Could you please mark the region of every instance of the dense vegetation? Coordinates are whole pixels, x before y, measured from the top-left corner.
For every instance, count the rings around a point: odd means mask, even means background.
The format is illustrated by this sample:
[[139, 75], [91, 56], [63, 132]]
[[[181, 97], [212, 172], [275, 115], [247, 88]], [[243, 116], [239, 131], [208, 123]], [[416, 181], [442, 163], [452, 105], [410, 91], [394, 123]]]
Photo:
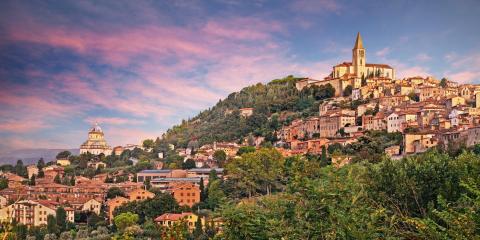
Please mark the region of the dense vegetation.
[[339, 169], [330, 166], [322, 168], [315, 162], [310, 162], [304, 158], [296, 157], [286, 160], [281, 174], [277, 175], [277, 183], [283, 185], [285, 190], [271, 195], [264, 195], [246, 200], [231, 202], [222, 208], [221, 214], [226, 222], [223, 235], [224, 239], [389, 239], [393, 238], [406, 239], [477, 239], [480, 235], [480, 156], [470, 152], [465, 152], [454, 158], [434, 150], [423, 154], [394, 161], [387, 159], [379, 163], [372, 164], [367, 162], [355, 163]]
[[[323, 86], [315, 86], [298, 91], [294, 84], [300, 79], [290, 76], [285, 78], [274, 80], [267, 84], [258, 84], [244, 88], [239, 92], [232, 93], [225, 99], [220, 101], [212, 108], [200, 113], [195, 117], [176, 126], [168, 130], [164, 137], [166, 141], [181, 147], [186, 147], [192, 139], [197, 139], [201, 145], [215, 141], [238, 141], [250, 135], [266, 137], [266, 140], [272, 142], [275, 140], [272, 132], [279, 129], [283, 124], [289, 124], [294, 118], [311, 116], [317, 114], [319, 104], [322, 100], [333, 97], [336, 91], [331, 85]], [[253, 115], [248, 118], [244, 118], [240, 116], [239, 108], [254, 108]]]

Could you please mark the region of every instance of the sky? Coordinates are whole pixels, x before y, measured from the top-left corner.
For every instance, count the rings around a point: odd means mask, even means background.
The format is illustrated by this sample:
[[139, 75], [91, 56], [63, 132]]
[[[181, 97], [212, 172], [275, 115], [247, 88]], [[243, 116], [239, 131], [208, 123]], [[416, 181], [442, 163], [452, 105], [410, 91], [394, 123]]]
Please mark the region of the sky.
[[169, 128], [211, 106], [231, 93], [249, 85], [291, 75], [320, 79], [328, 75], [335, 64], [351, 60], [351, 52], [357, 32], [362, 33], [367, 62], [388, 64], [395, 68], [397, 77], [422, 76], [446, 77], [461, 83], [480, 83], [480, 0], [441, 1], [380, 1], [300, 0], [296, 1], [236, 0], [190, 1], [183, 0], [145, 1], [116, 0], [110, 1], [15, 1], [3, 0], [0, 5], [0, 153], [13, 149], [34, 148], [77, 148], [87, 137], [88, 128], [96, 121], [100, 123], [110, 145], [138, 144], [144, 139], [159, 136]]

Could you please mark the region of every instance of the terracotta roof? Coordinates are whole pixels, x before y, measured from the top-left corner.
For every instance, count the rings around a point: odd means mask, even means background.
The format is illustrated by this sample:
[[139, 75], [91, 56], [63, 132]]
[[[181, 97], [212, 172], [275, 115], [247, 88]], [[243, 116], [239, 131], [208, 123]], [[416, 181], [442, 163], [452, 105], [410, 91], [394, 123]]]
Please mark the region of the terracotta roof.
[[108, 205], [112, 202], [119, 201], [123, 202], [127, 202], [130, 201], [126, 198], [121, 196], [118, 196], [112, 199], [110, 199], [105, 203]]
[[18, 175], [11, 173], [7, 172], [9, 173], [5, 173], [4, 176], [6, 178], [10, 181], [20, 182], [26, 180], [26, 179]]
[[388, 68], [393, 69], [392, 67], [386, 64], [371, 64], [367, 63], [366, 66], [367, 67], [373, 67]]
[[179, 213], [181, 214], [175, 213], [166, 213], [156, 218], [155, 219], [154, 221], [156, 222], [168, 220], [173, 221], [177, 221], [185, 217], [194, 214], [191, 212], [186, 212], [184, 213]]

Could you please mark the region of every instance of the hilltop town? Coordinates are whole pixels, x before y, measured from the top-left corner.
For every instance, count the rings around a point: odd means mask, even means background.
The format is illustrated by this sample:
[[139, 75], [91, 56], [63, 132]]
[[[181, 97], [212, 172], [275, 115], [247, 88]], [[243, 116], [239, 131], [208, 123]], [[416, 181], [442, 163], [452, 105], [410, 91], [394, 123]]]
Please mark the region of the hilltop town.
[[[117, 230], [130, 237], [184, 239], [175, 235], [179, 233], [201, 239], [212, 239], [216, 236], [227, 239], [255, 239], [244, 233], [253, 223], [276, 218], [276, 214], [282, 215], [282, 224], [269, 223], [273, 230], [259, 239], [276, 238], [275, 232], [286, 226], [287, 235], [305, 239], [302, 231], [294, 227], [294, 220], [307, 229], [318, 228], [307, 225], [330, 214], [338, 214], [328, 223], [349, 229], [348, 223], [354, 220], [337, 220], [342, 216], [357, 216], [344, 206], [357, 206], [356, 199], [366, 206], [373, 202], [381, 204], [383, 224], [401, 212], [406, 231], [421, 232], [419, 217], [427, 217], [426, 209], [437, 200], [437, 195], [429, 195], [429, 186], [415, 185], [434, 174], [445, 174], [438, 185], [432, 186], [432, 191], [447, 191], [447, 183], [470, 186], [471, 182], [458, 180], [477, 172], [473, 170], [460, 174], [462, 166], [443, 168], [457, 158], [472, 158], [475, 163], [480, 162], [477, 155], [461, 155], [465, 150], [480, 154], [480, 85], [460, 84], [444, 78], [439, 79], [429, 76], [413, 76], [397, 80], [394, 66], [367, 62], [367, 51], [358, 32], [352, 51], [352, 61], [334, 65], [331, 73], [323, 79], [289, 77], [249, 87], [237, 93], [233, 93], [214, 107], [171, 129], [164, 135], [156, 139], [146, 139], [143, 144], [111, 147], [104, 138], [106, 134], [96, 122], [89, 130], [87, 140], [81, 144], [79, 157], [67, 152], [58, 153], [56, 161], [46, 163], [42, 158], [37, 164], [25, 166], [20, 159], [16, 165], [3, 165], [0, 169], [0, 222], [35, 229], [48, 228], [48, 234], [67, 236], [70, 229], [79, 230], [78, 226], [86, 226], [83, 239], [107, 239]], [[437, 172], [419, 171], [408, 166], [427, 167], [421, 164], [433, 164]], [[399, 185], [389, 197], [377, 197], [391, 194], [381, 185], [412, 184], [407, 186]], [[365, 184], [372, 195], [366, 196], [355, 184]], [[316, 194], [325, 194], [326, 204], [311, 198]], [[278, 210], [264, 209], [268, 204], [278, 204]], [[367, 215], [380, 212], [364, 207]], [[458, 199], [460, 194], [449, 192], [451, 199]], [[398, 200], [398, 209], [390, 208], [392, 203]], [[420, 177], [407, 179], [405, 172]], [[301, 200], [308, 207], [294, 206]], [[306, 209], [315, 209], [309, 219]], [[381, 174], [392, 171], [391, 179]], [[348, 173], [348, 169], [358, 170], [356, 174]], [[399, 170], [393, 170], [388, 164], [395, 165]], [[395, 225], [391, 228], [397, 230], [403, 227]], [[395, 236], [396, 230], [385, 234]]]

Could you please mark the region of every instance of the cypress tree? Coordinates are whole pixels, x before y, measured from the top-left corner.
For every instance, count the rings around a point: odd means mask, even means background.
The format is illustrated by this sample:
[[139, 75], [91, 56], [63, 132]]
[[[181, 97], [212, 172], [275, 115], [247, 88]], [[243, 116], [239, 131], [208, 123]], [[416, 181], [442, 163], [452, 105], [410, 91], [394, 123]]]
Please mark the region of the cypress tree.
[[58, 184], [61, 184], [61, 179], [59, 175], [57, 174], [54, 179], [54, 182]]
[[29, 185], [34, 186], [35, 186], [36, 182], [36, 176], [37, 175], [33, 174], [30, 179]]
[[200, 193], [200, 201], [203, 202], [206, 200], [206, 196], [207, 196], [205, 189], [203, 177], [201, 179], [200, 177], [200, 182], [199, 187], [201, 192]]

